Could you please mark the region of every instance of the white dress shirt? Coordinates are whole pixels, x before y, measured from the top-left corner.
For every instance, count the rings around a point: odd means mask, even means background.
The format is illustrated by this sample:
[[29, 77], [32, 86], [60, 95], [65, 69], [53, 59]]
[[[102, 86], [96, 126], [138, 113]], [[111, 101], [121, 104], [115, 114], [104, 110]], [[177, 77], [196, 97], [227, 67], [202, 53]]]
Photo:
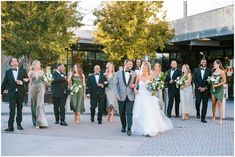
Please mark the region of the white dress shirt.
[[126, 84], [128, 84], [130, 76], [130, 73], [125, 71], [125, 76]]
[[19, 71], [17, 67], [17, 70], [13, 70], [13, 75], [15, 80], [17, 80], [18, 72]]
[[175, 70], [171, 70], [170, 76], [171, 74], [171, 80], [173, 76], [176, 69]]
[[[201, 78], [203, 79], [205, 71], [206, 68], [201, 67]], [[204, 70], [203, 71], [203, 69], [204, 69]]]
[[98, 85], [99, 81], [99, 75], [95, 75], [96, 82]]

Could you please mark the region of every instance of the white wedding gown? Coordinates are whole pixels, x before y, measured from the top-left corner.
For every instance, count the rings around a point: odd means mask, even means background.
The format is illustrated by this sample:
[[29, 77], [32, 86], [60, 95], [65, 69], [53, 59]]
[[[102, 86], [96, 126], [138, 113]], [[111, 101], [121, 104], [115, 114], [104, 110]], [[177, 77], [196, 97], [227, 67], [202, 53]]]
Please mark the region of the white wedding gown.
[[146, 89], [146, 86], [149, 81], [149, 80], [145, 81], [139, 81], [139, 93], [136, 95], [134, 104], [133, 113], [133, 124], [131, 129], [132, 129], [133, 134], [155, 136], [157, 133], [166, 131], [172, 129], [173, 129], [173, 125], [169, 118], [160, 110], [160, 107], [158, 103], [158, 99], [156, 96], [152, 96], [150, 92]]

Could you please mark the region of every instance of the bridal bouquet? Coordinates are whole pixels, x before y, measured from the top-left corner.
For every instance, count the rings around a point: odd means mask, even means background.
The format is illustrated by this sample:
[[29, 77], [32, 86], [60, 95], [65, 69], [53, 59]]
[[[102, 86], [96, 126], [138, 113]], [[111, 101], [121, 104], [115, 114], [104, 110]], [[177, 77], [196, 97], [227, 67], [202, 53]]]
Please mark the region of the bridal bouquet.
[[157, 76], [154, 80], [156, 83], [158, 87], [158, 88], [163, 89], [164, 87], [164, 82], [166, 78], [166, 74], [162, 72], [161, 72], [158, 77]]
[[52, 81], [53, 81], [53, 78], [51, 73], [44, 73], [46, 74], [42, 75], [42, 80], [46, 85], [50, 86]]
[[156, 95], [157, 90], [158, 92], [158, 87], [159, 83], [158, 85], [156, 81], [150, 81], [152, 82], [148, 82], [146, 88], [151, 94], [152, 96]]
[[188, 83], [188, 77], [186, 74], [185, 76], [177, 77], [176, 81], [175, 79], [176, 85], [176, 87], [179, 88], [179, 87], [182, 88], [184, 88], [182, 87]]
[[80, 83], [78, 83], [80, 82], [75, 80], [73, 84], [70, 88], [71, 95], [75, 95], [74, 94], [79, 92], [83, 87]]
[[221, 77], [219, 76], [215, 76], [211, 75], [213, 76], [209, 76], [207, 80], [209, 84], [211, 84], [212, 86], [212, 90], [215, 91], [215, 88], [214, 90], [213, 85], [215, 85], [220, 83], [221, 79]]

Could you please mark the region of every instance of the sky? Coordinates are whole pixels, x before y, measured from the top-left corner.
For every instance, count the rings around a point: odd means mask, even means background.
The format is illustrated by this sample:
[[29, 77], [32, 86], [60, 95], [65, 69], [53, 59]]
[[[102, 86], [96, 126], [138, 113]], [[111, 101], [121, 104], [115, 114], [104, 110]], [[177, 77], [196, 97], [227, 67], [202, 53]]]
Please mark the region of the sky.
[[[188, 15], [189, 16], [215, 9], [234, 4], [234, 0], [187, 0], [188, 7], [187, 11]], [[80, 29], [90, 30], [94, 29], [93, 23], [96, 17], [92, 15], [92, 11], [99, 6], [102, 1], [100, 0], [80, 0], [82, 1], [78, 4], [82, 9], [85, 16], [83, 20], [81, 21], [86, 25]], [[170, 21], [178, 19], [183, 18], [183, 1], [186, 1], [184, 0], [164, 0], [164, 2], [163, 9], [167, 11], [167, 20]]]

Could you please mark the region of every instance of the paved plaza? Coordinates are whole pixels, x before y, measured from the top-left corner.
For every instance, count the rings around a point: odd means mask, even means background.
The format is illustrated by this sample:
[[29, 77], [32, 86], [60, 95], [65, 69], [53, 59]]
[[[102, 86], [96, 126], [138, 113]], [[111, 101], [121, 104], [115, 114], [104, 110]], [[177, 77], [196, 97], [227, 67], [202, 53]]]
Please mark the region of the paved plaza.
[[179, 118], [172, 117], [171, 119], [175, 127], [174, 129], [160, 134], [154, 137], [137, 136], [137, 135], [128, 136], [125, 134], [120, 132], [120, 127], [119, 116], [115, 116], [115, 123], [108, 123], [106, 119], [103, 120], [103, 124], [99, 125], [96, 120], [95, 124], [90, 122], [89, 109], [89, 104], [86, 103], [86, 112], [81, 117], [81, 124], [75, 124], [73, 121], [73, 115], [71, 111], [68, 111], [66, 118], [69, 126], [66, 127], [54, 124], [53, 107], [51, 104], [46, 105], [46, 110], [49, 128], [36, 130], [32, 125], [30, 109], [27, 105], [23, 110], [23, 121], [22, 125], [25, 130], [21, 131], [15, 129], [15, 132], [11, 133], [7, 133], [3, 131], [7, 126], [8, 114], [8, 104], [2, 101], [1, 132], [2, 138], [1, 155], [38, 155], [36, 156], [45, 155], [94, 155], [98, 156], [108, 155], [115, 156], [132, 155], [137, 156], [141, 155], [148, 156], [150, 155], [155, 156], [178, 156], [193, 155], [234, 156], [234, 105], [232, 100], [228, 100], [226, 107], [226, 118], [223, 122], [223, 125], [213, 122], [211, 116], [211, 106], [208, 107], [208, 123], [204, 124], [197, 120], [193, 114], [188, 121], [183, 121]]

